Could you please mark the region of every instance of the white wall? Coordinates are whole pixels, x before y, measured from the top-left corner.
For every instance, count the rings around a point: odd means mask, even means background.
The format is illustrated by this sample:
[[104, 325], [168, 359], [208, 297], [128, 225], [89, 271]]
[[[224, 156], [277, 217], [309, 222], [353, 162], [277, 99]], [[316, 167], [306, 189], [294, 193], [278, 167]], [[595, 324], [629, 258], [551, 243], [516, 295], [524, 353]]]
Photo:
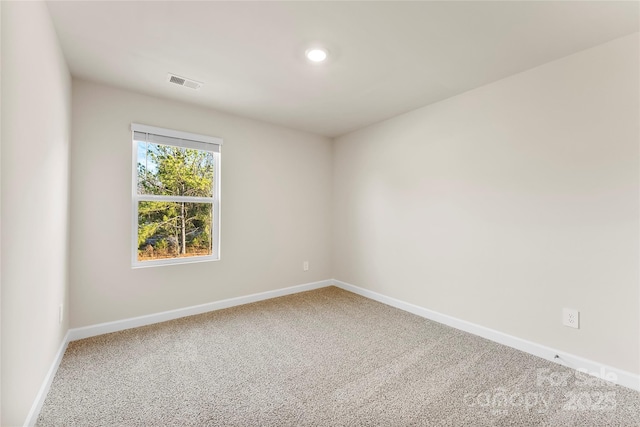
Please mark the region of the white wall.
[[[71, 327], [78, 327], [143, 315], [331, 278], [330, 251], [330, 217], [327, 213], [330, 205], [332, 170], [332, 144], [330, 139], [225, 114], [203, 108], [138, 94], [74, 79], [73, 90], [71, 169], [71, 244], [70, 267], [71, 289]], [[180, 130], [223, 138], [221, 193], [221, 260], [214, 262], [131, 269], [131, 179], [132, 149], [130, 126], [132, 122]], [[310, 261], [310, 270], [304, 273], [302, 266], [304, 260]]]
[[[638, 35], [633, 34], [338, 138], [334, 147], [334, 278], [484, 326], [635, 373], [640, 373], [639, 360], [639, 132]], [[581, 330], [561, 326], [561, 308], [572, 307], [581, 311]]]
[[67, 308], [68, 277], [67, 272], [68, 172], [71, 82], [45, 3], [2, 2], [2, 135], [1, 180], [2, 186], [1, 289], [2, 359], [1, 364], [2, 412], [1, 425], [6, 426], [22, 425], [68, 328], [66, 309], [63, 324], [58, 323], [58, 308], [61, 303]]

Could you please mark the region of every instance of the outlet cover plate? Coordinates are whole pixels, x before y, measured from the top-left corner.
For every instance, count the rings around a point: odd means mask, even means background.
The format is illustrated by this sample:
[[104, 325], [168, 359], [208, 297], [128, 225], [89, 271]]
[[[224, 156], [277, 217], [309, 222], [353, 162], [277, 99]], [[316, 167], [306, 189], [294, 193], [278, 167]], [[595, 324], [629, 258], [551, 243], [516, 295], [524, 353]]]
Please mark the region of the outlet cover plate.
[[574, 309], [567, 308], [563, 308], [563, 325], [569, 327], [579, 329], [579, 311]]

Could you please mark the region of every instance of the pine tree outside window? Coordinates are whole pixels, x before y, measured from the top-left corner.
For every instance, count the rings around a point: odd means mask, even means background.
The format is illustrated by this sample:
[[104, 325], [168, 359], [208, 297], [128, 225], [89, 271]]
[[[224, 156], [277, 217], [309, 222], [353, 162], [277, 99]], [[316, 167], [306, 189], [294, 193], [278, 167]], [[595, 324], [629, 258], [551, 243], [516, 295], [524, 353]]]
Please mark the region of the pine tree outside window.
[[219, 260], [220, 188], [220, 147], [223, 141], [218, 138], [132, 123], [133, 143], [133, 206], [132, 267], [138, 267]]

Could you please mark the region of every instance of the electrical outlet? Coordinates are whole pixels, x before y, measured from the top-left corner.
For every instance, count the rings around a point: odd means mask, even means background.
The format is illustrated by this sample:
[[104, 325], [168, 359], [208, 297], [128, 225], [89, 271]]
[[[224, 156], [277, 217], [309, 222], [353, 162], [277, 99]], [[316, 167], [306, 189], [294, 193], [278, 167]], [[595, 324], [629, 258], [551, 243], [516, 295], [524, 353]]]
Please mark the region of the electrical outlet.
[[60, 304], [59, 307], [59, 323], [62, 323], [63, 319], [63, 304]]
[[308, 271], [309, 269], [309, 263], [308, 261], [304, 261], [303, 264], [303, 271]]
[[579, 329], [579, 311], [574, 309], [567, 308], [563, 308], [563, 325], [574, 328]]

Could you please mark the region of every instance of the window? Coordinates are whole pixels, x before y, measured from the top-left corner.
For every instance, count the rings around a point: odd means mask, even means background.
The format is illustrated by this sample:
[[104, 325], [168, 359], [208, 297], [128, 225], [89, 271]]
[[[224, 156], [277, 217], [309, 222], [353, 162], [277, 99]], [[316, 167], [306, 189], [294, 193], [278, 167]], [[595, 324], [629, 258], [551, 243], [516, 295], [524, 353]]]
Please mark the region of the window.
[[215, 260], [219, 260], [220, 188], [220, 149], [222, 139], [132, 123], [133, 143], [133, 186], [132, 208], [133, 212], [132, 263], [135, 267]]

